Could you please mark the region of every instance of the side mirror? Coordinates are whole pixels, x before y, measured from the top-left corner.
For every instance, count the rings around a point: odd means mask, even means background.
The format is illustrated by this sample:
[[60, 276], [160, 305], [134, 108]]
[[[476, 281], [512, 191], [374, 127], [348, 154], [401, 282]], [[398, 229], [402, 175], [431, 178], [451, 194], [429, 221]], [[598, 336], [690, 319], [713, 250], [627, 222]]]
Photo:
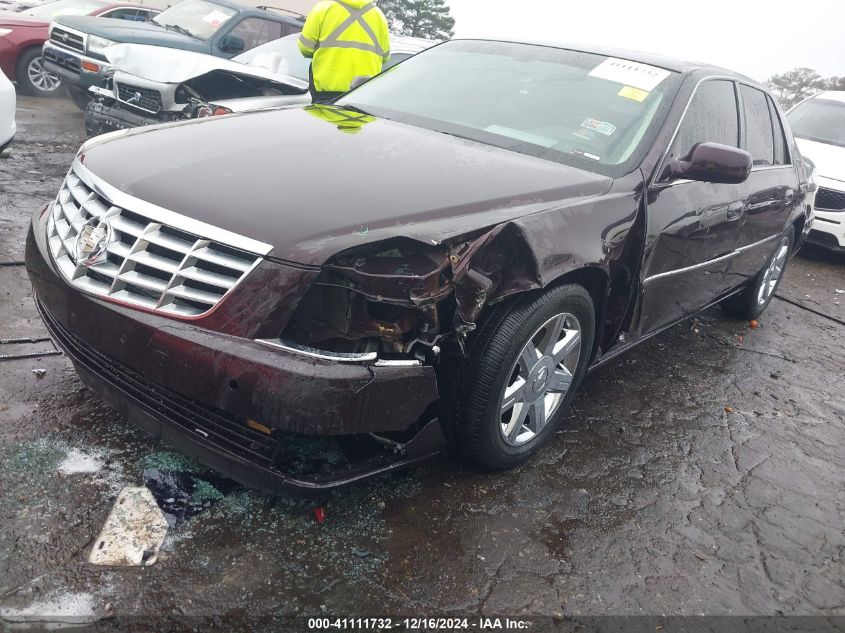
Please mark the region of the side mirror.
[[752, 167], [752, 156], [747, 152], [741, 149], [717, 143], [706, 142], [695, 145], [686, 157], [676, 161], [668, 166], [668, 178], [683, 178], [696, 181], [724, 184], [739, 184], [745, 182], [749, 177]]
[[229, 53], [240, 53], [244, 51], [246, 47], [244, 39], [240, 37], [230, 34], [228, 34], [221, 39], [219, 46], [220, 50]]

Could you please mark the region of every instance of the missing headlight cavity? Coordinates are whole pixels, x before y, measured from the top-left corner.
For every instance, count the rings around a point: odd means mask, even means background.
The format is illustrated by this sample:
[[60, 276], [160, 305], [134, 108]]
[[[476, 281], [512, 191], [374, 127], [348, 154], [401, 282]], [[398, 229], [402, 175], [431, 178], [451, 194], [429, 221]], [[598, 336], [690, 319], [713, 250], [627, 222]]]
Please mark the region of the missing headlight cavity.
[[463, 337], [472, 330], [485, 307], [515, 293], [540, 286], [536, 262], [515, 225], [501, 225], [480, 235], [435, 246], [404, 238], [374, 244], [344, 252], [328, 262], [299, 305], [282, 338], [327, 351], [350, 352], [377, 351], [382, 354], [408, 354], [418, 345], [431, 347], [444, 342], [462, 343]]

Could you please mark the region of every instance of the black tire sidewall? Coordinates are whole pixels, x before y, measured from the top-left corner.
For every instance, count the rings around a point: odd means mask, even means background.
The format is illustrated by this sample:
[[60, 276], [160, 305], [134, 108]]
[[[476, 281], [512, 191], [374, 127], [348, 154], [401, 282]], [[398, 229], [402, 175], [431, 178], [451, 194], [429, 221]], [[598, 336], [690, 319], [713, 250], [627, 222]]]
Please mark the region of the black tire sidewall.
[[92, 99], [87, 92], [75, 87], [68, 86], [67, 90], [69, 98], [74, 104], [78, 108], [83, 112], [86, 112], [88, 105]]
[[[469, 456], [487, 467], [500, 469], [513, 467], [523, 462], [540, 449], [559, 427], [586, 371], [593, 345], [595, 330], [595, 313], [590, 294], [580, 286], [568, 285], [554, 288], [540, 296], [517, 304], [505, 317], [494, 331], [490, 333], [487, 341], [479, 341], [485, 347], [478, 360], [477, 369], [497, 367], [496, 378], [487, 384], [484, 371], [477, 371], [478, 377], [470, 387], [467, 402], [467, 424], [478, 425], [472, 437], [477, 444]], [[507, 444], [501, 434], [500, 423], [499, 398], [510, 376], [510, 371], [526, 342], [549, 319], [562, 312], [572, 313], [578, 320], [581, 328], [582, 343], [578, 362], [571, 387], [556, 412], [537, 436], [525, 444], [516, 447]]]
[[37, 48], [32, 48], [24, 51], [18, 60], [16, 70], [18, 88], [21, 93], [31, 96], [44, 97], [52, 97], [58, 95], [61, 91], [61, 84], [53, 91], [43, 91], [30, 82], [28, 71], [33, 60], [41, 56], [41, 51]]
[[748, 303], [748, 311], [750, 318], [756, 318], [762, 315], [769, 305], [777, 292], [784, 277], [789, 260], [789, 253], [788, 253], [781, 272], [774, 289], [764, 304], [759, 304], [757, 300], [758, 295], [765, 277], [765, 273], [780, 249], [783, 239], [787, 237], [787, 248], [791, 249], [794, 242], [794, 229], [790, 226], [788, 230], [777, 239], [776, 246], [771, 255], [766, 261], [766, 265], [758, 274], [754, 284], [750, 287], [747, 299]]

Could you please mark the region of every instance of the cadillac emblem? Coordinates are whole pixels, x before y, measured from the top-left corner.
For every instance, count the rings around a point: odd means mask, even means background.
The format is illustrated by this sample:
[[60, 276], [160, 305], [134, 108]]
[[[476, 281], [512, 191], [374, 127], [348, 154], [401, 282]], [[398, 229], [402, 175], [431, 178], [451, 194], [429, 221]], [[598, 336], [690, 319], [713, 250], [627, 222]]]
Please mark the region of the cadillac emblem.
[[88, 220], [79, 231], [75, 244], [73, 256], [75, 263], [79, 266], [91, 267], [105, 261], [108, 247], [114, 238], [114, 231], [108, 220], [94, 217]]

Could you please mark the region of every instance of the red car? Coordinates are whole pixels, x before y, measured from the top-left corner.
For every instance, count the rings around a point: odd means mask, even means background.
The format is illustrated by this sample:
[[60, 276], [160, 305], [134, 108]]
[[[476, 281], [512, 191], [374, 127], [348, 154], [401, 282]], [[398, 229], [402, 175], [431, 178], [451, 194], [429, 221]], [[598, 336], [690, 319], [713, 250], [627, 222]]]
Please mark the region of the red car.
[[0, 68], [9, 79], [16, 81], [19, 93], [40, 96], [50, 96], [56, 93], [61, 84], [60, 78], [47, 72], [42, 65], [41, 57], [42, 45], [48, 38], [49, 25], [59, 15], [87, 15], [139, 21], [146, 21], [158, 14], [160, 10], [128, 4], [121, 4], [99, 0], [54, 0], [19, 13], [0, 11]]

